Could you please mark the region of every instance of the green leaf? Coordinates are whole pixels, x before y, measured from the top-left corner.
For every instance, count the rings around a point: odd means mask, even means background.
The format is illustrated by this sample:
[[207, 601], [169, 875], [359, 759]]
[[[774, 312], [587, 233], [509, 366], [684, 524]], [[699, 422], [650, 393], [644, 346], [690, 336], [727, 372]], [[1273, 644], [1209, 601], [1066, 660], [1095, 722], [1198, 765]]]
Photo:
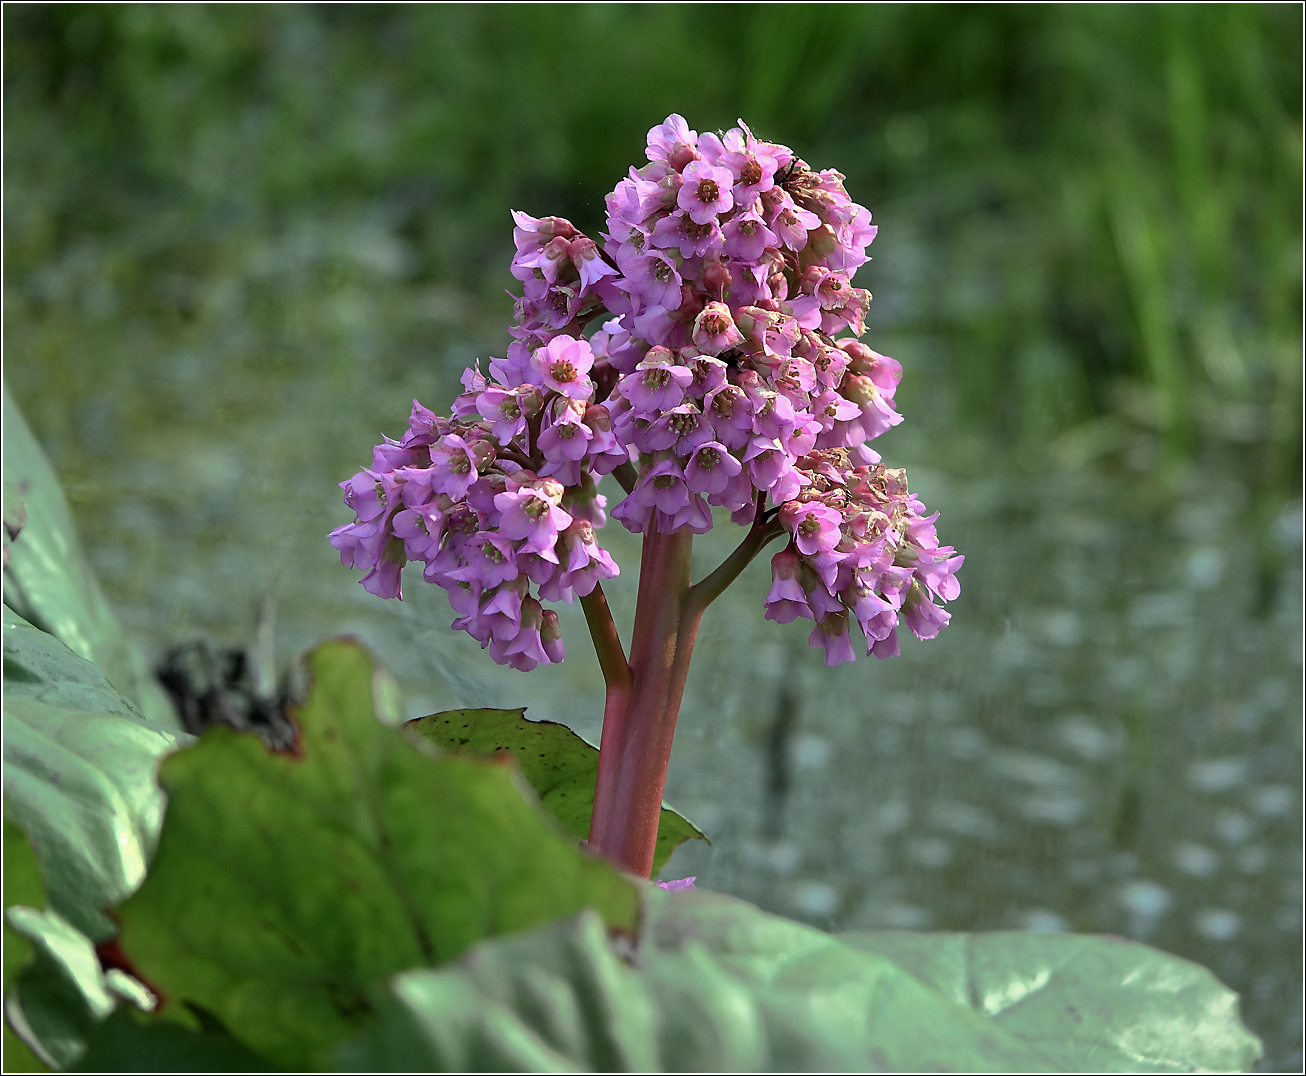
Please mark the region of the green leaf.
[[[28, 1030], [19, 1008], [15, 1013], [12, 995], [18, 975], [31, 960], [34, 950], [31, 942], [11, 927], [6, 916], [3, 927], [3, 991], [6, 1014], [3, 1029], [3, 1071], [8, 1072], [46, 1072], [50, 1068], [36, 1056], [30, 1045], [16, 1033], [10, 1021], [15, 1018]], [[46, 900], [38, 862], [25, 833], [8, 817], [7, 806], [3, 822], [3, 905], [7, 909], [15, 904], [37, 909], [44, 908]]]
[[76, 654], [56, 638], [30, 624], [6, 605], [3, 609], [3, 651], [4, 693], [6, 698], [25, 698], [59, 707], [85, 711], [115, 713], [138, 719], [142, 716], [136, 707], [118, 693], [95, 665]]
[[[3, 904], [6, 909], [16, 904], [37, 909], [45, 908], [46, 899], [38, 862], [25, 833], [9, 817], [6, 802], [3, 823]], [[3, 982], [6, 993], [18, 972], [31, 956], [32, 950], [26, 939], [11, 935], [6, 924], [3, 960]]]
[[[1241, 1068], [1255, 1060], [1255, 1042], [1238, 1021], [1228, 992], [1198, 967], [1141, 946], [1103, 938], [1052, 938], [1060, 959], [1049, 960], [1044, 935], [986, 936], [862, 935], [840, 938], [764, 913], [739, 900], [705, 892], [651, 893], [634, 953], [614, 944], [591, 912], [517, 936], [483, 942], [452, 967], [410, 970], [391, 979], [389, 999], [365, 1034], [336, 1051], [335, 1064], [348, 1071], [1138, 1071], [1182, 1071]], [[984, 974], [954, 960], [958, 941], [987, 951]], [[1093, 1006], [1115, 994], [1117, 1003], [1109, 1026]], [[1025, 988], [1052, 964], [1046, 997]], [[1147, 1044], [1126, 1061], [1119, 1043]], [[1084, 1022], [1058, 1022], [1072, 1004]], [[1115, 954], [1132, 950], [1132, 964]]]
[[377, 664], [358, 643], [336, 640], [310, 654], [311, 694], [297, 715], [303, 736], [297, 756], [273, 755], [254, 737], [216, 728], [194, 747], [170, 756], [159, 771], [170, 805], [154, 862], [145, 884], [120, 910], [122, 948], [144, 979], [173, 1001], [191, 1001], [214, 1013], [239, 1040], [280, 1066], [299, 1070], [323, 1061], [332, 1045], [354, 1034], [371, 1008], [370, 988], [404, 968], [449, 961], [483, 938], [529, 928], [592, 906], [610, 926], [634, 929], [639, 893], [633, 880], [571, 847], [535, 803], [513, 768], [464, 758], [442, 757], [379, 723], [375, 711]]
[[115, 1001], [109, 991], [95, 950], [88, 938], [52, 911], [39, 912], [23, 906], [6, 909], [7, 924], [34, 944], [35, 958], [19, 975], [17, 992], [26, 1025], [45, 1053], [64, 1069], [73, 1063], [83, 1054], [87, 1032], [114, 1009]]
[[5, 387], [3, 393], [4, 514], [6, 522], [21, 523], [21, 531], [11, 543], [6, 537], [8, 560], [5, 570], [5, 602], [30, 624], [51, 634], [101, 670], [104, 676], [150, 720], [160, 725], [181, 728], [166, 694], [152, 676], [141, 652], [129, 641], [110, 608], [84, 556], [70, 514], [54, 472]]
[[[464, 709], [435, 714], [410, 721], [404, 726], [445, 750], [491, 755], [512, 755], [542, 802], [574, 838], [584, 841], [588, 836], [598, 764], [598, 750], [564, 725], [552, 722], [526, 720], [523, 709]], [[707, 840], [702, 831], [665, 803], [662, 808], [653, 866], [654, 876], [660, 870], [676, 847], [688, 839]]]
[[71, 1071], [96, 1072], [265, 1072], [273, 1070], [270, 1063], [244, 1046], [213, 1018], [204, 1019], [197, 1031], [176, 1024], [150, 1020], [122, 1006], [90, 1032], [85, 1053]]
[[743, 901], [705, 892], [665, 893], [651, 892], [638, 948], [630, 960], [623, 959], [590, 912], [527, 934], [480, 944], [453, 968], [410, 970], [391, 980], [391, 1000], [367, 1035], [337, 1051], [337, 1066], [352, 1071], [444, 1070], [449, 1071], [1045, 1071], [1053, 1068], [1047, 1056], [930, 989], [886, 959], [856, 950], [817, 930], [761, 912]]
[[52, 909], [96, 943], [116, 933], [103, 909], [126, 898], [141, 882], [162, 820], [164, 803], [154, 776], [159, 757], [192, 737], [119, 714], [75, 710], [21, 697], [5, 698], [4, 783], [11, 813], [33, 841]]
[[1261, 1043], [1238, 1020], [1238, 997], [1203, 967], [1122, 938], [1011, 932], [976, 934], [927, 934], [904, 932], [862, 932], [839, 936], [843, 943], [885, 956], [959, 1005], [966, 1005], [1056, 1060], [1061, 1072], [1099, 1072], [1246, 1071], [1261, 1054]]
[[[22, 971], [11, 994], [11, 1018], [38, 1055], [66, 1068], [82, 1054], [86, 1035], [114, 1006], [110, 980], [102, 971], [91, 938], [102, 940], [116, 931], [103, 909], [124, 897], [140, 882], [160, 824], [163, 805], [153, 772], [159, 755], [190, 736], [150, 725], [95, 666], [4, 607], [5, 709], [4, 777], [10, 810], [36, 841], [38, 858], [49, 885], [51, 908], [41, 911], [46, 899], [18, 901], [7, 890], [5, 926], [22, 951], [36, 956]], [[142, 989], [121, 971], [112, 971], [113, 984], [129, 995]], [[6, 837], [6, 851], [27, 845]]]

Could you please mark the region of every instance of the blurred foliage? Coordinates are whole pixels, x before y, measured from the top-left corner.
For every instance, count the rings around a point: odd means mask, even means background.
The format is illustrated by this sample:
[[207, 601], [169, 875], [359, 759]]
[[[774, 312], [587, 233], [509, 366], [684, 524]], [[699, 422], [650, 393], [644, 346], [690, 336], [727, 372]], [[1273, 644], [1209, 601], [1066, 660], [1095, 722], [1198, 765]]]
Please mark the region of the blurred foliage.
[[63, 410], [104, 391], [147, 393], [157, 414], [179, 422], [263, 405], [235, 386], [195, 400], [198, 371], [256, 372], [270, 400], [310, 367], [345, 395], [416, 380], [410, 372], [432, 352], [448, 355], [439, 388], [451, 384], [462, 361], [504, 346], [510, 207], [567, 215], [592, 232], [601, 225], [602, 194], [641, 152], [645, 129], [675, 110], [701, 130], [745, 117], [760, 133], [795, 146], [815, 166], [839, 165], [853, 194], [927, 251], [915, 270], [898, 261], [884, 283], [869, 266], [861, 283], [910, 292], [872, 325], [938, 338], [930, 407], [1007, 446], [1091, 458], [1119, 445], [1121, 424], [1156, 431], [1171, 463], [1195, 459], [1206, 442], [1245, 445], [1247, 481], [1282, 497], [1299, 479], [1301, 361], [1301, 9], [1293, 5], [1033, 6], [6, 5], [5, 10], [6, 342], [25, 367], [12, 378], [39, 429], [67, 431], [69, 456], [96, 449], [97, 416]]

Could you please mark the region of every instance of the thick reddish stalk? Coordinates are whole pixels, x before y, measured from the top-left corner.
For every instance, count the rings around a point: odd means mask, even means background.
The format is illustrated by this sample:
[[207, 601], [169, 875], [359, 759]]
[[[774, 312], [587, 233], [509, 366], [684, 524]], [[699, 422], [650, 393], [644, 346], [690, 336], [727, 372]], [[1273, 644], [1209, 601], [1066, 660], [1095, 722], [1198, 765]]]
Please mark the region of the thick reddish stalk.
[[[603, 804], [602, 817], [597, 809], [592, 819], [590, 847], [635, 873], [650, 876], [667, 768], [678, 708], [668, 707], [679, 649], [681, 612], [689, 590], [692, 534], [688, 530], [665, 536], [652, 530], [645, 537], [631, 654], [632, 694], [623, 725], [616, 762], [606, 766], [601, 756], [599, 780], [596, 784], [596, 805]], [[600, 756], [609, 746], [605, 735]]]
[[606, 685], [606, 692], [598, 771], [589, 838], [590, 845], [596, 847], [601, 843], [603, 825], [610, 812], [610, 800], [632, 689], [632, 675], [601, 585], [596, 584], [591, 594], [582, 598], [581, 602], [594, 643]]
[[[645, 878], [651, 874], [670, 753], [699, 623], [706, 608], [781, 529], [776, 522], [763, 523], [760, 507], [757, 522], [730, 557], [698, 585], [689, 586], [692, 534], [686, 531], [666, 536], [651, 530], [644, 540], [634, 632], [629, 665], [610, 659], [603, 666], [608, 688], [589, 847]], [[602, 664], [611, 646], [601, 641], [616, 635], [604, 602], [601, 615], [585, 606]]]

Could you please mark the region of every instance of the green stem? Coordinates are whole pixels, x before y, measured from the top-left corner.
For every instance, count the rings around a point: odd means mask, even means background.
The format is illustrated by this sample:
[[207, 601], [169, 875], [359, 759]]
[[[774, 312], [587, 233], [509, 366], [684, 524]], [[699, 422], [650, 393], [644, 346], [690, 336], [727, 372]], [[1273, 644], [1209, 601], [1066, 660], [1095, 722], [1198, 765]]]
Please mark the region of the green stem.
[[638, 473], [631, 461], [626, 461], [613, 470], [613, 476], [628, 494], [633, 491], [638, 480]]
[[[759, 521], [755, 523], [736, 549], [708, 576], [690, 588], [686, 608], [696, 618], [733, 582], [769, 542], [783, 534], [783, 529], [775, 518], [767, 522], [760, 522], [760, 514]], [[694, 627], [696, 631], [697, 622], [695, 618]]]

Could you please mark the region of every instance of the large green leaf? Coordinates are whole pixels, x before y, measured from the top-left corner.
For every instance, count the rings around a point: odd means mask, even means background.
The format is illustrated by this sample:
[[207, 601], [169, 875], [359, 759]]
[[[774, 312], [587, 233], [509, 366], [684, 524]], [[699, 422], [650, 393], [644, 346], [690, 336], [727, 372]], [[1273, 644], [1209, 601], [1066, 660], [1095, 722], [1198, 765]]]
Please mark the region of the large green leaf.
[[24, 906], [6, 909], [7, 924], [33, 944], [36, 958], [19, 975], [17, 992], [23, 1016], [31, 1035], [60, 1068], [67, 1068], [82, 1055], [89, 1030], [112, 1011], [116, 1001], [109, 990], [95, 950], [88, 938], [51, 910], [40, 912]]
[[223, 1073], [272, 1071], [270, 1063], [244, 1046], [216, 1021], [206, 1015], [198, 1030], [160, 1021], [152, 1021], [127, 1007], [120, 1007], [90, 1031], [85, 1052], [70, 1070], [88, 1072], [214, 1072]]
[[1247, 1070], [1261, 1054], [1260, 1042], [1238, 1020], [1238, 996], [1200, 966], [1122, 938], [1007, 932], [980, 934], [929, 934], [905, 932], [861, 932], [840, 936], [843, 943], [887, 957], [959, 1005], [967, 1005], [1021, 1039], [1036, 1045], [1068, 1072], [1170, 1072]]
[[151, 674], [141, 652], [131, 643], [116, 620], [84, 556], [63, 494], [52, 469], [5, 387], [3, 393], [4, 516], [7, 523], [22, 524], [16, 539], [7, 543], [8, 560], [5, 568], [5, 602], [28, 622], [58, 638], [74, 652], [96, 665], [108, 680], [151, 721], [166, 726], [181, 727], [169, 700]]
[[142, 976], [171, 1000], [197, 1003], [214, 1014], [241, 1042], [285, 1068], [305, 1068], [324, 1060], [331, 1045], [354, 1033], [370, 1009], [370, 987], [403, 969], [446, 962], [483, 938], [531, 927], [593, 906], [609, 925], [634, 929], [639, 893], [634, 881], [572, 847], [541, 810], [513, 768], [465, 758], [443, 757], [376, 721], [377, 664], [358, 643], [339, 641], [322, 645], [309, 658], [312, 692], [297, 717], [303, 731], [297, 756], [273, 755], [254, 737], [218, 729], [164, 761], [159, 777], [169, 796], [167, 819], [148, 881], [120, 910], [122, 948]]
[[6, 698], [25, 698], [63, 708], [116, 714], [140, 719], [139, 710], [117, 691], [94, 664], [76, 654], [57, 638], [33, 626], [5, 605], [3, 609], [3, 648], [4, 694]]
[[[465, 709], [434, 714], [408, 722], [405, 726], [445, 750], [492, 755], [511, 755], [520, 764], [522, 773], [545, 805], [576, 840], [587, 839], [594, 796], [599, 751], [563, 724], [526, 720], [523, 709]], [[689, 839], [707, 839], [697, 827], [664, 803], [661, 813], [653, 867], [655, 876], [678, 845]]]
[[39, 859], [51, 907], [77, 929], [98, 943], [116, 932], [104, 909], [124, 899], [141, 883], [162, 819], [164, 803], [154, 776], [159, 757], [192, 737], [117, 713], [93, 713], [56, 706], [22, 697], [5, 698], [4, 787], [13, 816], [30, 837]]
[[[336, 1052], [337, 1066], [353, 1071], [1093, 1071], [1120, 1064], [1117, 1043], [1132, 1036], [1150, 1048], [1135, 1055], [1134, 1072], [1242, 1068], [1255, 1059], [1254, 1039], [1240, 1026], [1225, 989], [1199, 968], [1137, 945], [1134, 970], [1145, 986], [1119, 979], [1124, 966], [1106, 958], [1110, 971], [1083, 956], [1107, 941], [1091, 938], [1070, 939], [1081, 956], [1064, 963], [1053, 1006], [1077, 1005], [1083, 1022], [1068, 1036], [1051, 1009], [1013, 1020], [1018, 1003], [989, 1002], [1011, 1012], [1005, 1021], [975, 1007], [973, 998], [957, 995], [955, 978], [936, 983], [917, 973], [919, 949], [910, 935], [902, 959], [761, 912], [733, 898], [701, 893], [652, 894], [637, 949], [623, 955], [590, 912], [530, 933], [480, 944], [453, 967], [407, 971], [391, 981], [391, 998], [367, 1033]], [[1027, 974], [1042, 936], [1024, 936], [1007, 952], [1012, 980]], [[1104, 1021], [1093, 1003], [1118, 991], [1123, 1000], [1111, 1021]], [[1005, 934], [990, 947], [993, 974], [987, 981], [999, 989]], [[1167, 1041], [1157, 1034], [1179, 1005], [1186, 1006]], [[1177, 988], [1178, 998], [1166, 996], [1167, 981]]]
[[933, 1071], [948, 1070], [1045, 1071], [1052, 1067], [1047, 1056], [936, 993], [886, 959], [859, 952], [812, 928], [760, 912], [742, 901], [703, 892], [652, 895], [638, 950], [624, 961], [592, 915], [586, 914], [526, 935], [480, 945], [454, 968], [409, 970], [392, 981], [392, 1002], [366, 1037], [341, 1049], [336, 1063], [352, 1071]]
[[[8, 807], [32, 837], [49, 887], [51, 908], [44, 899], [20, 899], [6, 886], [5, 928], [15, 950], [31, 955], [9, 994], [10, 1018], [41, 1056], [64, 1068], [81, 1056], [87, 1034], [114, 1006], [113, 988], [139, 999], [142, 989], [120, 970], [104, 975], [90, 935], [101, 941], [115, 931], [103, 909], [126, 896], [140, 882], [161, 821], [162, 801], [153, 775], [157, 757], [187, 736], [150, 725], [95, 666], [4, 607], [5, 716], [4, 777]], [[29, 846], [16, 827], [20, 840], [7, 833], [6, 855]]]

